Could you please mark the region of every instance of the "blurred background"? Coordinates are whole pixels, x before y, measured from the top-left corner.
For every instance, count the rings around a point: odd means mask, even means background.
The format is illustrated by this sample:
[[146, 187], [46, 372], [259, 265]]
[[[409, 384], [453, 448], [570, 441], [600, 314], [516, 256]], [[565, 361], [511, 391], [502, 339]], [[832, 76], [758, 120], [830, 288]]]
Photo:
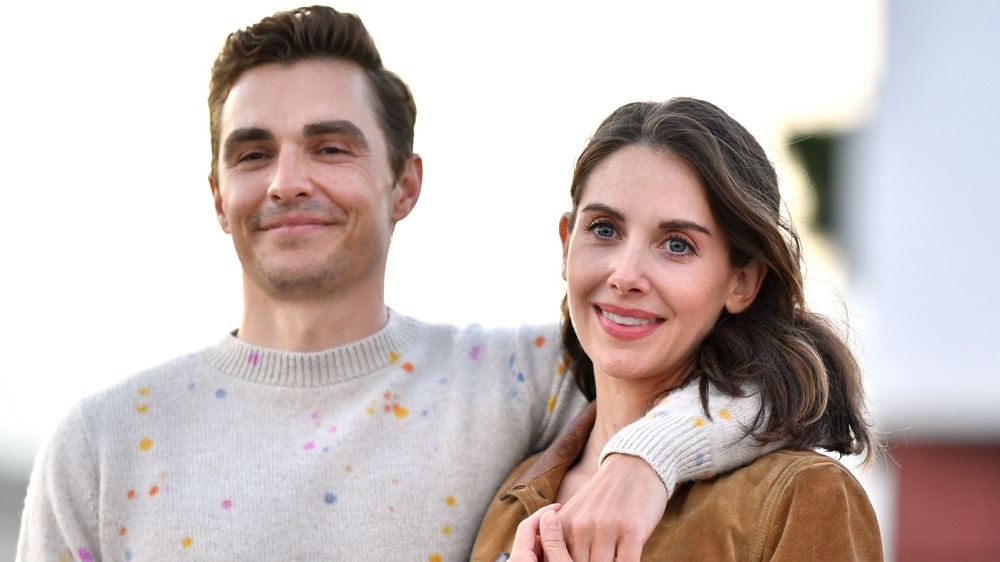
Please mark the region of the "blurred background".
[[[872, 412], [891, 449], [885, 460], [869, 471], [856, 471], [877, 509], [888, 560], [999, 560], [1000, 549], [1000, 375], [993, 349], [1000, 330], [1000, 242], [995, 215], [1000, 206], [1000, 33], [1000, 3], [866, 0], [822, 1], [578, 2], [558, 7], [544, 2], [515, 0], [499, 4], [355, 0], [335, 6], [362, 16], [389, 66], [411, 84], [419, 107], [416, 149], [425, 159], [425, 183], [419, 207], [397, 227], [389, 262], [387, 301], [397, 310], [429, 321], [493, 324], [555, 322], [562, 291], [557, 220], [569, 206], [568, 185], [575, 157], [603, 116], [625, 102], [694, 95], [716, 103], [755, 133], [779, 169], [788, 206], [806, 242], [811, 305], [844, 321], [865, 369]], [[228, 239], [216, 224], [206, 177], [209, 163], [206, 99], [210, 65], [227, 33], [291, 5], [259, 0], [204, 3], [195, 11], [173, 4], [94, 0], [8, 6], [0, 42], [4, 79], [0, 141], [5, 183], [0, 242], [0, 559], [12, 559], [31, 462], [43, 439], [75, 401], [148, 366], [214, 343], [237, 325], [241, 314], [240, 269]]]

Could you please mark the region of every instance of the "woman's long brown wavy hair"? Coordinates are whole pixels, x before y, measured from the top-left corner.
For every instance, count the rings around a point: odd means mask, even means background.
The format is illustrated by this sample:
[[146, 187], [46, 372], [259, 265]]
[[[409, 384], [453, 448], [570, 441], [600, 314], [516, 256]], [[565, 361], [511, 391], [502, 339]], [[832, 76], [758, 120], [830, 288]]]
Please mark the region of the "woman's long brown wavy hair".
[[[748, 431], [761, 442], [787, 441], [790, 447], [819, 448], [843, 454], [864, 454], [867, 463], [874, 459], [878, 446], [866, 416], [860, 368], [846, 341], [825, 318], [808, 310], [804, 298], [801, 245], [792, 223], [782, 216], [777, 174], [761, 146], [745, 128], [714, 104], [691, 98], [675, 98], [663, 103], [637, 102], [620, 107], [603, 121], [578, 159], [571, 187], [573, 207], [570, 217], [570, 231], [589, 176], [600, 162], [621, 148], [636, 145], [670, 152], [683, 158], [699, 175], [713, 214], [725, 234], [732, 265], [741, 266], [755, 258], [768, 268], [759, 294], [749, 308], [738, 315], [724, 312], [696, 352], [695, 367], [687, 381], [698, 380], [702, 402], [708, 415], [708, 384], [730, 396], [743, 396], [745, 387], [760, 389], [762, 406]], [[570, 319], [565, 298], [563, 302], [563, 341], [578, 384], [590, 400], [596, 396], [593, 365], [581, 346]]]

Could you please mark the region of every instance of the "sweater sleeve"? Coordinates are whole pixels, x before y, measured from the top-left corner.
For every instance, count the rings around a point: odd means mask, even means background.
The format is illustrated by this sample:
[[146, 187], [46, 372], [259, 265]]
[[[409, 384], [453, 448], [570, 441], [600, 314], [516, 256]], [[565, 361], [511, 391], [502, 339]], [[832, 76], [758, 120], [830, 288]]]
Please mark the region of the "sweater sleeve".
[[692, 383], [673, 391], [660, 402], [644, 417], [619, 431], [606, 445], [601, 454], [600, 461], [611, 454], [626, 454], [639, 457], [651, 465], [663, 481], [670, 497], [680, 483], [708, 478], [744, 465], [769, 452], [782, 448], [785, 442], [759, 443], [747, 431], [760, 406], [760, 397], [752, 392], [740, 399], [726, 396], [710, 385], [709, 400], [710, 417], [706, 415], [701, 403], [698, 385]]
[[101, 559], [100, 551], [96, 497], [99, 487], [95, 454], [89, 443], [84, 425], [86, 419], [78, 406], [61, 424], [40, 451], [29, 483], [24, 507], [16, 557], [17, 561], [66, 559], [90, 562]]

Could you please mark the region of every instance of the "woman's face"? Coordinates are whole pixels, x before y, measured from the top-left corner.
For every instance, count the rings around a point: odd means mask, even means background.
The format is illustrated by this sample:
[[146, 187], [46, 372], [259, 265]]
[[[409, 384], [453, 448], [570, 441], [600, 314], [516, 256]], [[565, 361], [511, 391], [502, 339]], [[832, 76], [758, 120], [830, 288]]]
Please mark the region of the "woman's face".
[[584, 187], [572, 232], [563, 232], [563, 275], [567, 282], [570, 317], [585, 351], [594, 362], [595, 375], [646, 381], [655, 388], [670, 388], [681, 383], [690, 371], [695, 349], [712, 328], [724, 308], [736, 314], [750, 305], [760, 283], [758, 261], [738, 268], [730, 264], [726, 237], [713, 217], [699, 177], [684, 160], [667, 151], [630, 145], [610, 155], [594, 169]]

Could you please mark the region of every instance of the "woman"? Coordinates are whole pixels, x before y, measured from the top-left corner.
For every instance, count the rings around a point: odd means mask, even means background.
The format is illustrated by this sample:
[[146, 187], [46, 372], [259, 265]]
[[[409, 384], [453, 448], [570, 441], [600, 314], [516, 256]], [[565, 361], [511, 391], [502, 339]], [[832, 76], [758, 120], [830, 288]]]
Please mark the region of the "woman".
[[[646, 415], [659, 398], [684, 384], [698, 384], [705, 415], [691, 420], [696, 425], [744, 420], [748, 431], [764, 443], [784, 441], [787, 447], [730, 473], [678, 488], [642, 553], [642, 560], [773, 560], [882, 559], [881, 542], [876, 518], [862, 487], [842, 465], [809, 449], [820, 448], [841, 454], [863, 454], [870, 463], [877, 447], [864, 413], [860, 370], [844, 339], [805, 305], [799, 240], [791, 224], [782, 217], [776, 173], [762, 149], [746, 129], [712, 103], [680, 97], [664, 103], [632, 103], [619, 108], [602, 123], [577, 162], [571, 189], [573, 208], [560, 223], [567, 294], [563, 304], [564, 343], [571, 356], [577, 382], [594, 403], [553, 446], [521, 464], [502, 487], [485, 516], [472, 559], [542, 559], [536, 534], [545, 539], [548, 560], [587, 559], [591, 553], [568, 552], [560, 546], [561, 530], [554, 511], [587, 484], [597, 469], [600, 450], [617, 429]], [[759, 389], [761, 408], [742, 417], [727, 409], [724, 397], [742, 396], [746, 389]]]

